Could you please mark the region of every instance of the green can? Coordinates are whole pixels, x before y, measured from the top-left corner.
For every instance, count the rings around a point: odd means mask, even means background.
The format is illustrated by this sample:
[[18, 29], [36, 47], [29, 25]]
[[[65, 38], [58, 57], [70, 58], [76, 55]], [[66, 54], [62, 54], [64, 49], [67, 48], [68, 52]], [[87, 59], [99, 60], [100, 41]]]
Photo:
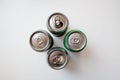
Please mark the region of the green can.
[[56, 36], [59, 37], [65, 34], [66, 31], [69, 23], [68, 19], [64, 14], [60, 13], [52, 13], [54, 14], [50, 15], [47, 21], [47, 27], [50, 32]]
[[67, 49], [73, 52], [80, 52], [81, 51], [86, 47], [87, 41], [86, 35], [81, 31], [79, 30], [72, 30], [70, 31], [65, 35], [63, 43], [66, 49]]

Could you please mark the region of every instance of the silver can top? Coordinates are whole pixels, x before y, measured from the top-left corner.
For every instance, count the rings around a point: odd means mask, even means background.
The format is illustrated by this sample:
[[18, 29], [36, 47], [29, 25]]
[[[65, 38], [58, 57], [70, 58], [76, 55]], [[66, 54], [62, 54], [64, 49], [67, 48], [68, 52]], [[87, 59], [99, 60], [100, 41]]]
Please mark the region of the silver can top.
[[65, 67], [68, 61], [68, 55], [64, 52], [61, 50], [54, 50], [53, 48], [53, 52], [52, 50], [48, 55], [48, 64], [54, 69], [59, 70]]
[[64, 30], [68, 25], [68, 20], [66, 16], [64, 14], [60, 13], [56, 13], [52, 14], [48, 19], [48, 23], [47, 21], [48, 25], [48, 28], [53, 31], [58, 32]]
[[82, 33], [78, 32], [75, 32], [71, 34], [68, 38], [68, 43], [69, 47], [73, 50], [80, 50], [84, 47], [86, 43], [86, 39], [85, 35], [81, 32]]
[[42, 51], [47, 49], [49, 45], [49, 37], [47, 32], [45, 31], [37, 31], [35, 32], [31, 35], [30, 42], [32, 48], [37, 51]]

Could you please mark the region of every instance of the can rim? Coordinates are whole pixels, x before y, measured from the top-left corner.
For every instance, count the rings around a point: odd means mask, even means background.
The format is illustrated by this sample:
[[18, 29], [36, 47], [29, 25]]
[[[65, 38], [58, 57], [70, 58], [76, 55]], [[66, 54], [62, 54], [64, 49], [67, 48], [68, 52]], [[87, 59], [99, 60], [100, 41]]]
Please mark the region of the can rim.
[[[49, 29], [52, 33], [54, 30], [55, 33], [59, 32], [63, 32], [63, 30], [66, 30], [69, 24], [68, 18], [63, 14], [59, 12], [56, 12], [52, 14], [48, 17], [47, 21], [47, 25], [48, 31]], [[57, 31], [57, 30], [52, 29], [50, 25], [50, 21], [51, 17], [55, 16], [53, 15], [60, 15], [64, 17], [65, 17], [67, 24], [66, 22], [66, 26], [63, 27], [63, 29]]]
[[[68, 65], [69, 59], [70, 59], [68, 54], [66, 50], [64, 48], [60, 47], [54, 47], [50, 49], [47, 53], [47, 62], [49, 66], [53, 69], [57, 70], [64, 69], [62, 68], [66, 67], [67, 63]], [[58, 67], [51, 66], [49, 62], [49, 56], [50, 56], [52, 52], [54, 52], [55, 51], [62, 51], [65, 56], [65, 62], [62, 66]]]
[[[87, 37], [86, 36], [82, 31], [78, 30], [72, 30], [70, 31], [66, 34], [64, 38], [63, 43], [65, 47], [66, 48], [71, 51], [74, 52], [80, 52], [81, 51], [86, 47], [87, 43]], [[85, 42], [83, 46], [78, 50], [73, 49], [69, 47], [68, 43], [68, 39], [71, 34], [76, 32], [78, 33], [82, 33], [83, 37], [84, 35], [85, 41]]]

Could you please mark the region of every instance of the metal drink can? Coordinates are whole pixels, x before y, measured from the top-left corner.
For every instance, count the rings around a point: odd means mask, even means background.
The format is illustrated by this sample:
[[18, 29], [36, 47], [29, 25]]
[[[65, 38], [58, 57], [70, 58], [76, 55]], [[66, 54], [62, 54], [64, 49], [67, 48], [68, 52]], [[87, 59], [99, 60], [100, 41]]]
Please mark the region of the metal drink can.
[[60, 13], [52, 13], [54, 14], [50, 15], [47, 21], [47, 27], [50, 32], [56, 36], [59, 37], [65, 34], [66, 31], [69, 23], [68, 19], [64, 14]]
[[86, 47], [87, 41], [86, 35], [81, 31], [77, 30], [72, 30], [70, 31], [65, 35], [63, 43], [66, 49], [67, 49], [73, 52], [80, 52], [81, 51]]
[[59, 47], [55, 47], [51, 49], [48, 51], [47, 61], [50, 67], [56, 70], [58, 70], [62, 69], [66, 66], [69, 61], [69, 56], [67, 52], [64, 48]]
[[53, 39], [48, 32], [43, 30], [38, 30], [40, 31], [35, 31], [30, 37], [30, 44], [33, 50], [34, 49], [36, 51], [40, 52], [45, 51], [51, 48], [52, 47], [54, 42]]

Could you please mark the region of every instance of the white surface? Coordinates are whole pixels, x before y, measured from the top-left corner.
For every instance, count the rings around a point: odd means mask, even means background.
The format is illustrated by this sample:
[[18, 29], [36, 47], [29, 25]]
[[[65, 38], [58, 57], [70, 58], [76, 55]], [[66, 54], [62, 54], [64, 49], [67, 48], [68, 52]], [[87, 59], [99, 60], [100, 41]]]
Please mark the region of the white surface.
[[[118, 0], [77, 0], [79, 1], [71, 0], [27, 0], [14, 0], [16, 1], [10, 0], [0, 0], [0, 80], [120, 80], [120, 1]], [[40, 29], [47, 30], [46, 25], [46, 21], [49, 15], [55, 12], [60, 12], [66, 15], [69, 19], [70, 24], [69, 26], [69, 30], [74, 29], [79, 29], [83, 31], [86, 35], [88, 39], [88, 44], [85, 50], [80, 53], [76, 54], [69, 53], [71, 57], [70, 63], [69, 63], [67, 67], [63, 69], [58, 71], [51, 69], [48, 65], [46, 61], [46, 52], [40, 53], [36, 52], [32, 50], [29, 44], [29, 38], [31, 34], [35, 31]], [[62, 38], [56, 38], [55, 36], [55, 45], [53, 46], [58, 45], [63, 46], [62, 42]]]

